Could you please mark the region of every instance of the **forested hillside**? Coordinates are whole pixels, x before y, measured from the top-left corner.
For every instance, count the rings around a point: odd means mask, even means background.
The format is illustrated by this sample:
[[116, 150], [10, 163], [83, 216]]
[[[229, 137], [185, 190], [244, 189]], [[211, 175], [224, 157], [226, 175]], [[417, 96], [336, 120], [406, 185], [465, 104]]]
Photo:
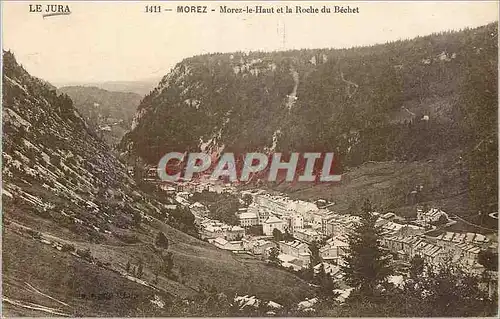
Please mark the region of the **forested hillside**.
[[[497, 23], [477, 28], [437, 34], [368, 47], [341, 49], [300, 50], [281, 52], [240, 52], [195, 56], [181, 61], [140, 104], [131, 130], [122, 141], [120, 147], [130, 155], [137, 155], [154, 165], [167, 151], [186, 151], [201, 150], [212, 153], [227, 151], [245, 152], [258, 150], [273, 151], [336, 151], [341, 169], [354, 168], [369, 161], [395, 161], [400, 162], [423, 161], [445, 156], [454, 170], [459, 166], [459, 172], [442, 184], [459, 184], [460, 189], [452, 191], [466, 196], [464, 209], [473, 212], [489, 211], [497, 207]], [[457, 194], [445, 193], [444, 197]]]

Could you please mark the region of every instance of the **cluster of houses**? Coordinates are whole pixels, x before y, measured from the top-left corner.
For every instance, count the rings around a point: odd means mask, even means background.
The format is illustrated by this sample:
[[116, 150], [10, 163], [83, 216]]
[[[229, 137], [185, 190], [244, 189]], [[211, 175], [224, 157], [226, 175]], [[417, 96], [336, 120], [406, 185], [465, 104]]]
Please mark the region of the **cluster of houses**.
[[436, 236], [423, 235], [419, 236], [412, 235], [408, 236], [397, 235], [383, 238], [383, 245], [387, 247], [390, 251], [398, 255], [399, 259], [410, 260], [417, 255], [421, 257], [427, 262], [433, 264], [438, 264], [447, 260], [450, 260], [456, 263], [460, 263], [467, 266], [470, 271], [475, 267], [478, 269], [482, 268], [477, 263], [479, 253], [483, 250], [491, 248], [495, 248], [496, 243], [482, 234], [468, 232], [469, 233], [443, 232]]
[[455, 223], [455, 221], [451, 220], [447, 213], [437, 208], [423, 209], [425, 208], [417, 207], [417, 218], [416, 222], [422, 226], [427, 227], [435, 225], [440, 222], [444, 224], [450, 223], [451, 224]]
[[[190, 208], [195, 216], [201, 237], [219, 248], [237, 253], [248, 253], [263, 259], [267, 259], [272, 249], [277, 247], [282, 266], [297, 271], [309, 267], [310, 259], [309, 245], [313, 242], [322, 242], [319, 252], [323, 264], [312, 265], [316, 272], [321, 268], [335, 277], [340, 275], [339, 271], [349, 247], [348, 239], [361, 217], [346, 214], [340, 214], [324, 208], [318, 208], [316, 204], [304, 201], [292, 200], [284, 196], [271, 195], [260, 192], [251, 194], [254, 201], [246, 208], [235, 212], [239, 220], [239, 225], [230, 225], [208, 218], [206, 207], [199, 203], [191, 204]], [[436, 224], [445, 225], [454, 223], [444, 211], [434, 208], [426, 209], [418, 208], [416, 220], [409, 222], [393, 213], [380, 214], [374, 213], [377, 217], [376, 226], [380, 227], [382, 236], [381, 244], [399, 259], [409, 261], [418, 254], [427, 262], [436, 265], [450, 258], [467, 266], [471, 269], [479, 269], [478, 256], [481, 251], [492, 247], [497, 244], [497, 240], [478, 233], [458, 233], [442, 231]], [[281, 240], [273, 237], [274, 230], [291, 235], [283, 238], [294, 240]], [[258, 226], [262, 228], [262, 235], [250, 235], [249, 228]]]
[[282, 196], [275, 196], [268, 194], [257, 194], [253, 196], [253, 203], [248, 207], [246, 211], [242, 212], [238, 215], [241, 227], [248, 227], [262, 225], [263, 235], [272, 236], [274, 229], [278, 229], [282, 233], [286, 231], [293, 235], [303, 232], [303, 238], [311, 237], [311, 242], [321, 234], [304, 231], [309, 225], [311, 213], [319, 210], [315, 204], [303, 201], [294, 201]]

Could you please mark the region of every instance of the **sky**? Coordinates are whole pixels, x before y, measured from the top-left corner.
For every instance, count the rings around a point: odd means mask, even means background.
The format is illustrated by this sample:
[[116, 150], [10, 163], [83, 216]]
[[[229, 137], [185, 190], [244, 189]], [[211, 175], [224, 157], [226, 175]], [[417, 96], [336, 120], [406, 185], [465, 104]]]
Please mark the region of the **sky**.
[[[31, 74], [54, 83], [86, 83], [110, 81], [134, 81], [161, 77], [184, 58], [205, 53], [243, 51], [268, 51], [307, 48], [339, 48], [368, 45], [425, 35], [435, 32], [479, 26], [498, 20], [498, 1], [484, 1], [438, 2], [434, 1], [404, 2], [277, 2], [153, 2], [56, 2], [69, 6], [72, 14], [42, 18], [42, 13], [29, 13], [29, 5], [38, 2], [2, 1], [2, 41], [4, 50], [11, 50], [19, 61]], [[219, 13], [220, 5], [235, 8], [253, 7], [260, 5], [276, 9], [287, 5], [293, 8], [298, 5], [317, 8], [339, 6], [359, 7], [359, 13], [347, 14], [279, 14]], [[208, 7], [208, 14], [183, 14], [174, 12], [177, 5], [204, 5]], [[146, 4], [162, 5], [162, 10], [172, 8], [172, 12], [144, 13]], [[46, 5], [54, 2], [39, 1], [45, 11]]]

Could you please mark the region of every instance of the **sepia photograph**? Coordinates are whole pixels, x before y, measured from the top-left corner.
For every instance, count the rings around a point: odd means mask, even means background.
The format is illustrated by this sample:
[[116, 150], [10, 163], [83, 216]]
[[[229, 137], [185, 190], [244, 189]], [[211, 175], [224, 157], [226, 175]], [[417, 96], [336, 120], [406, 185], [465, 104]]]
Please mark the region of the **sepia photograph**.
[[498, 31], [499, 1], [3, 1], [1, 5], [2, 79], [1, 317], [391, 317], [498, 317]]

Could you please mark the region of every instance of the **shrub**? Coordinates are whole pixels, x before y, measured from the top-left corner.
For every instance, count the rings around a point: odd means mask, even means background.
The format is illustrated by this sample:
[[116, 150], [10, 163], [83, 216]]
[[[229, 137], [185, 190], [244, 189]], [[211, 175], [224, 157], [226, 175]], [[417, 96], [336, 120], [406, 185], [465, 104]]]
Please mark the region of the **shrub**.
[[41, 239], [42, 237], [41, 233], [32, 229], [28, 229], [26, 232], [30, 235], [35, 239]]
[[75, 251], [75, 246], [71, 244], [66, 243], [62, 245], [61, 251], [66, 252], [71, 252]]
[[92, 261], [93, 259], [91, 252], [89, 248], [85, 248], [87, 249], [78, 249], [76, 250], [76, 254], [82, 258], [88, 260], [88, 261]]
[[158, 232], [155, 242], [156, 246], [166, 249], [168, 249], [169, 244], [168, 240], [163, 232]]

